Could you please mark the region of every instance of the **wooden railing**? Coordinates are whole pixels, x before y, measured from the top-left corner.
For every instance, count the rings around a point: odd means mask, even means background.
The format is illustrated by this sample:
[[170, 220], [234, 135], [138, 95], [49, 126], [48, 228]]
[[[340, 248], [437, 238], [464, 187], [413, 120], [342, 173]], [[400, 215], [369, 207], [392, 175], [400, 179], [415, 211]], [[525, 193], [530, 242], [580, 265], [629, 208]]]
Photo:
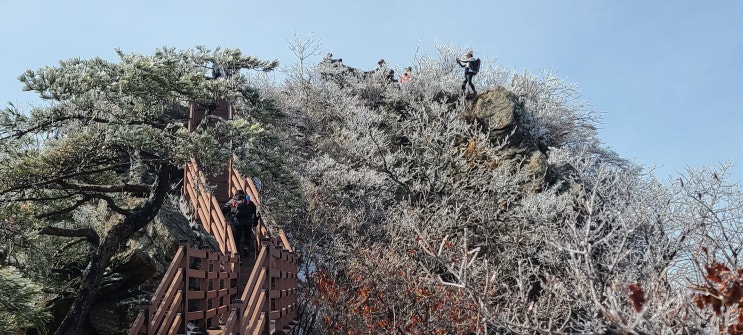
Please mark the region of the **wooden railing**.
[[243, 334], [260, 334], [265, 331], [271, 334], [278, 330], [285, 330], [291, 327], [291, 323], [296, 319], [297, 295], [296, 257], [294, 253], [286, 250], [275, 240], [265, 239], [261, 244], [260, 251], [241, 299], [236, 300], [224, 329]]
[[264, 285], [266, 281], [267, 273], [266, 269], [262, 266], [266, 258], [267, 248], [261, 247], [253, 269], [240, 299], [234, 301], [234, 304], [225, 326], [225, 330], [236, 333], [253, 334], [260, 334], [267, 326], [266, 320], [268, 316], [265, 312], [266, 300], [266, 289]]
[[[128, 334], [132, 335], [171, 334], [185, 334], [187, 325], [191, 322], [201, 330], [209, 329], [209, 334], [271, 334], [279, 330], [287, 330], [296, 318], [297, 296], [297, 259], [283, 231], [279, 230], [276, 239], [272, 237], [263, 219], [259, 219], [256, 229], [257, 255], [249, 277], [242, 291], [238, 293], [239, 257], [232, 234], [216, 199], [206, 186], [208, 181], [193, 159], [185, 168], [184, 195], [188, 200], [195, 216], [207, 232], [213, 235], [219, 244], [219, 252], [193, 249], [182, 243], [150, 302], [144, 304]], [[260, 209], [261, 201], [259, 192], [250, 178], [244, 178], [230, 165], [227, 177], [230, 195], [240, 189], [246, 192]], [[194, 268], [192, 264], [208, 264], [206, 269]], [[200, 287], [206, 281], [206, 288]]]
[[190, 323], [203, 329], [220, 326], [220, 320], [227, 316], [230, 296], [237, 293], [236, 281], [238, 273], [233, 270], [238, 261], [237, 257], [207, 250], [190, 248], [186, 242], [181, 242], [177, 252], [162, 280], [149, 302], [143, 304], [140, 312], [129, 331], [128, 335], [151, 334], [167, 334], [186, 333], [186, 327]]
[[221, 251], [226, 254], [237, 254], [237, 249], [232, 235], [232, 231], [227, 224], [220, 205], [216, 199], [206, 187], [207, 183], [206, 178], [199, 168], [195, 160], [192, 159], [185, 167], [184, 190], [184, 195], [189, 201], [193, 212], [204, 228], [207, 232], [213, 235], [219, 244]]
[[296, 254], [286, 245], [281, 242], [282, 239], [287, 241], [283, 231], [280, 231], [281, 238], [272, 239], [270, 246], [270, 254], [267, 261], [266, 268], [268, 269], [270, 278], [268, 283], [269, 301], [269, 314], [268, 318], [270, 321], [269, 329], [271, 334], [276, 330], [284, 330], [290, 327], [297, 317], [297, 288], [298, 284], [297, 271], [298, 267]]
[[[247, 330], [246, 334], [259, 334], [266, 326], [269, 334], [289, 327], [292, 321], [296, 320], [297, 296], [297, 259], [283, 231], [279, 230], [279, 238], [271, 238], [270, 233], [262, 217], [259, 218], [256, 228], [256, 237], [260, 242], [260, 249], [248, 283], [242, 293], [239, 303], [233, 310], [236, 329], [227, 324], [226, 328], [238, 333], [240, 329]], [[229, 168], [228, 179], [230, 194], [238, 190], [242, 190], [246, 192], [260, 209], [261, 203], [260, 195], [252, 179], [242, 177], [232, 164]]]

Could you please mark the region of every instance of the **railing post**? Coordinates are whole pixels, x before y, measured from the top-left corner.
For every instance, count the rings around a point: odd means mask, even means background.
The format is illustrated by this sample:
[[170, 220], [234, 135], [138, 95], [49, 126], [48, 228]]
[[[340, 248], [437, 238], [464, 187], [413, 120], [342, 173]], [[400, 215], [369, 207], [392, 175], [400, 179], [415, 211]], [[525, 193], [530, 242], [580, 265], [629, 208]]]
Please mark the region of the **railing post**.
[[140, 309], [143, 314], [143, 321], [144, 319], [143, 325], [144, 333], [141, 328], [139, 334], [149, 335], [150, 333], [150, 313], [151, 305], [152, 305], [150, 301], [148, 301], [140, 304]]
[[[231, 311], [235, 312], [236, 318], [234, 325], [238, 327], [242, 324], [242, 313], [240, 309], [243, 303], [244, 302], [240, 299], [233, 299], [231, 302], [230, 306]], [[226, 329], [226, 334], [235, 335], [239, 335], [242, 333], [240, 332], [234, 332], [233, 329]]]
[[217, 303], [219, 298], [217, 297], [210, 299], [207, 293], [213, 285], [213, 280], [210, 278], [212, 273], [217, 273], [216, 277], [219, 277], [218, 258], [215, 262], [212, 258], [212, 254], [213, 250], [208, 245], [203, 245], [199, 248], [206, 251], [205, 257], [202, 261], [200, 270], [205, 272], [204, 278], [198, 278], [199, 286], [199, 291], [203, 292], [204, 296], [199, 303], [199, 310], [204, 312], [202, 317], [201, 326], [208, 330], [208, 325], [212, 325], [216, 319], [216, 317], [206, 318], [207, 312], [210, 301], [213, 308]]
[[[227, 246], [229, 246], [230, 231], [229, 233], [228, 231], [233, 227], [229, 224], [228, 220], [230, 220], [226, 217], [225, 216], [224, 226], [220, 229], [223, 229], [224, 233], [223, 234], [223, 245], [225, 246], [225, 250], [227, 251], [229, 250]], [[238, 251], [237, 249], [237, 253], [240, 253], [239, 249]], [[235, 247], [237, 248], [237, 244]]]
[[[265, 322], [264, 331], [268, 331], [268, 334], [273, 334], [273, 333], [275, 326], [275, 321], [270, 320], [270, 312], [268, 312], [264, 311], [263, 314]], [[270, 294], [266, 291], [266, 295]]]
[[180, 240], [179, 245], [184, 248], [184, 255], [181, 266], [183, 273], [183, 282], [181, 288], [181, 290], [183, 293], [181, 305], [182, 313], [183, 317], [181, 318], [182, 322], [181, 329], [185, 334], [188, 330], [188, 322], [187, 317], [188, 313], [188, 300], [187, 298], [189, 289], [188, 287], [190, 279], [189, 278], [189, 267], [190, 259], [189, 244], [188, 240]]

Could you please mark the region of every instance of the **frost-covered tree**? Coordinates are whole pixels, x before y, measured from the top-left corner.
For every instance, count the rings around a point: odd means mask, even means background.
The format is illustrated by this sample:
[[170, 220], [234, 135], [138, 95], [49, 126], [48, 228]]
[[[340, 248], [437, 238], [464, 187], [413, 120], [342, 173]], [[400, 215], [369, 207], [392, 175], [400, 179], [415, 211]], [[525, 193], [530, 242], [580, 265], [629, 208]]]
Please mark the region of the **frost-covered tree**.
[[[696, 273], [684, 270], [684, 260], [699, 247], [701, 236], [695, 225], [699, 221], [678, 206], [677, 192], [602, 145], [595, 129], [600, 116], [581, 101], [576, 89], [550, 74], [511, 73], [486, 61], [475, 81], [483, 93], [474, 101], [465, 100], [459, 93], [460, 73], [453, 60], [463, 51], [444, 45], [436, 56], [413, 59], [413, 80], [404, 84], [392, 84], [338, 62], [323, 61], [303, 88], [312, 93], [295, 96], [292, 82], [269, 93], [289, 115], [283, 133], [293, 152], [292, 162], [301, 178], [307, 210], [305, 220], [297, 223], [290, 232], [304, 260], [307, 283], [302, 328], [307, 334], [360, 332], [442, 334], [471, 332], [500, 334], [682, 334], [703, 332], [699, 311], [692, 306], [687, 281]], [[741, 216], [729, 208], [718, 208], [723, 212], [739, 221]], [[725, 236], [713, 228], [707, 234]]]
[[[28, 266], [38, 257], [55, 266], [77, 264], [65, 274], [70, 286], [65, 291], [74, 293], [74, 301], [56, 334], [73, 334], [86, 319], [97, 290], [112, 258], [131, 236], [150, 222], [158, 212], [167, 194], [177, 188], [178, 168], [191, 157], [195, 157], [206, 171], [215, 171], [224, 167], [233, 153], [230, 143], [245, 146], [263, 141], [263, 130], [250, 113], [258, 113], [258, 108], [246, 108], [260, 99], [255, 90], [247, 87], [247, 77], [243, 70], [271, 71], [278, 63], [246, 56], [236, 49], [209, 50], [199, 47], [191, 50], [159, 49], [151, 56], [117, 51], [119, 59], [111, 62], [100, 58], [64, 60], [56, 66], [27, 71], [19, 77], [25, 90], [36, 92], [43, 100], [39, 106], [26, 110], [11, 105], [0, 112], [0, 195], [3, 224], [22, 232], [34, 231], [42, 236], [27, 233], [26, 237], [35, 239], [33, 243], [17, 238], [3, 250], [3, 263], [16, 265], [27, 274], [45, 278], [42, 270], [34, 272]], [[221, 100], [233, 102], [243, 117], [228, 121], [208, 115]], [[190, 133], [185, 127], [190, 102], [207, 109], [207, 116], [196, 131]], [[260, 167], [259, 159], [253, 157], [253, 167]], [[73, 261], [59, 264], [60, 257]]]

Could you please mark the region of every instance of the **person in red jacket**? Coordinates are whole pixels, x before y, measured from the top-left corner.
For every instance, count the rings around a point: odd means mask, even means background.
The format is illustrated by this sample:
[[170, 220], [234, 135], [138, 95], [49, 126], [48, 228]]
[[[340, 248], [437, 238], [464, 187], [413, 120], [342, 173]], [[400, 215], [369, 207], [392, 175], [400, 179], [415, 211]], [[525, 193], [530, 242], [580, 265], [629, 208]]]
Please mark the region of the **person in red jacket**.
[[402, 77], [400, 79], [400, 83], [403, 84], [409, 82], [411, 78], [410, 73], [411, 75], [412, 67], [408, 67], [407, 66], [406, 71]]

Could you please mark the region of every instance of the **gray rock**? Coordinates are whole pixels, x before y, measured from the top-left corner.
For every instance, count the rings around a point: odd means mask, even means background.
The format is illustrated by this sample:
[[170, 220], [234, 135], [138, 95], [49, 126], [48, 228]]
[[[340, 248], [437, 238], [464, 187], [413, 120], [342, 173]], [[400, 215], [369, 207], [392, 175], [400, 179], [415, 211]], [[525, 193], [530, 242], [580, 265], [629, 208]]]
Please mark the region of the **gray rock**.
[[528, 130], [527, 116], [521, 103], [516, 95], [510, 92], [503, 87], [499, 86], [479, 95], [465, 112], [464, 119], [479, 131], [489, 134], [489, 140], [495, 145], [505, 144], [496, 157], [477, 157], [481, 161], [487, 161], [490, 166], [494, 168], [509, 171], [522, 181], [522, 187], [525, 192], [539, 192], [545, 187], [548, 168], [547, 155], [539, 139], [534, 137]]
[[89, 323], [92, 329], [88, 332], [98, 334], [125, 334], [139, 310], [140, 303], [150, 299], [152, 294], [157, 287], [179, 245], [179, 241], [187, 241], [194, 248], [206, 247], [218, 249], [218, 245], [212, 236], [204, 231], [200, 224], [194, 223], [185, 215], [178, 198], [170, 197], [165, 203], [157, 218], [131, 239], [116, 257], [105, 277], [89, 317]]

